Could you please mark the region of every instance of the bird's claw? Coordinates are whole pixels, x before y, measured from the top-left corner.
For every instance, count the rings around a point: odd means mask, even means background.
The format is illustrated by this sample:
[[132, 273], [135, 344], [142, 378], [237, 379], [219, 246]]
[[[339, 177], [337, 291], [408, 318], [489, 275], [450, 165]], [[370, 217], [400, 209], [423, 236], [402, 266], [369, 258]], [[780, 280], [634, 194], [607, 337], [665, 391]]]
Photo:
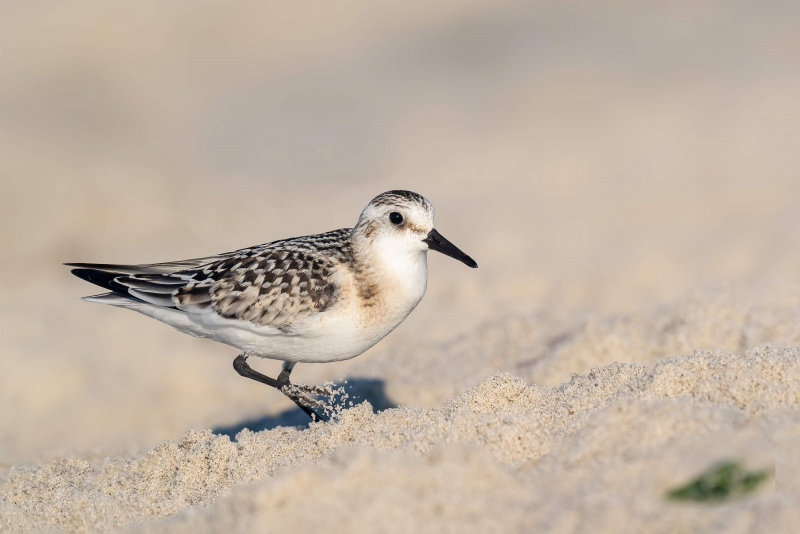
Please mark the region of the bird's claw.
[[[327, 412], [330, 412], [330, 406], [324, 402], [315, 398], [314, 395], [332, 397], [335, 393], [332, 388], [323, 386], [312, 386], [288, 383], [280, 390], [297, 404], [308, 409], [314, 415], [317, 420], [328, 420]], [[327, 415], [322, 416], [314, 410], [319, 410]]]

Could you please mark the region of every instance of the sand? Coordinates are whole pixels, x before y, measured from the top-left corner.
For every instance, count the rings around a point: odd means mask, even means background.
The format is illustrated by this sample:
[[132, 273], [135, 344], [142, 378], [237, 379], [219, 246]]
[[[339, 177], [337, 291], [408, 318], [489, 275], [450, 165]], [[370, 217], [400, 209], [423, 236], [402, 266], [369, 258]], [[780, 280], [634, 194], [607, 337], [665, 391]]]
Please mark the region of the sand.
[[[742, 287], [704, 292], [674, 307], [641, 314], [580, 321], [549, 338], [536, 333], [548, 322], [539, 315], [490, 325], [452, 342], [419, 351], [403, 362], [418, 372], [406, 375], [389, 371], [399, 355], [388, 352], [353, 369], [350, 392], [392, 406], [398, 398], [419, 396], [424, 390], [437, 408], [394, 407], [375, 413], [368, 401], [344, 410], [334, 421], [302, 427], [275, 426], [281, 419], [250, 422], [273, 427], [262, 431], [240, 430], [231, 441], [230, 430], [194, 430], [137, 455], [108, 457], [98, 454], [70, 454], [9, 469], [0, 488], [0, 525], [11, 531], [67, 530], [72, 531], [235, 532], [327, 529], [336, 532], [477, 532], [499, 527], [506, 531], [545, 531], [730, 532], [742, 529], [790, 533], [800, 520], [796, 503], [800, 495], [800, 348], [800, 309], [794, 279], [780, 278], [777, 286], [788, 290], [781, 305], [736, 302]], [[667, 491], [683, 484], [715, 464], [733, 459], [752, 469], [774, 470], [774, 477], [753, 494], [722, 504], [676, 503], [666, 499]], [[662, 359], [663, 353], [714, 332], [717, 340], [725, 331], [742, 343], [770, 336], [796, 348], [758, 347], [735, 355], [722, 350], [696, 350], [683, 356]], [[542, 384], [558, 377], [565, 360], [583, 360], [592, 349], [595, 360], [620, 359], [552, 387]], [[364, 377], [377, 368], [387, 369], [387, 386], [378, 388]], [[474, 379], [477, 384], [448, 399], [442, 397]], [[770, 296], [770, 283], [746, 285]], [[480, 375], [492, 367], [516, 372], [498, 371]]]
[[[554, 389], [529, 385], [509, 373], [498, 373], [435, 410], [396, 408], [375, 414], [367, 402], [343, 412], [337, 422], [312, 424], [307, 430], [280, 428], [254, 433], [244, 429], [234, 442], [209, 430], [188, 432], [178, 443], [166, 442], [137, 457], [61, 459], [13, 470], [0, 490], [2, 524], [12, 531], [53, 529], [107, 531], [129, 526], [133, 530], [174, 532], [271, 531], [327, 529], [338, 532], [484, 531], [501, 525], [504, 530], [580, 531], [590, 528], [605, 531], [673, 532], [682, 531], [729, 532], [745, 526], [758, 531], [787, 532], [800, 521], [797, 446], [800, 430], [800, 351], [766, 346], [739, 356], [698, 351], [691, 355], [658, 361], [649, 372], [646, 366], [620, 363], [594, 369]], [[668, 502], [664, 494], [718, 461], [737, 459], [752, 467], [776, 469], [773, 483], [743, 501], [714, 506]]]
[[[0, 529], [4, 531], [388, 531], [798, 532], [798, 350], [800, 338], [800, 190], [797, 141], [800, 137], [800, 3], [793, 1], [627, 2], [486, 0], [385, 3], [357, 0], [308, 6], [297, 2], [123, 2], [10, 0], [0, 6]], [[335, 381], [372, 405], [358, 404], [332, 423], [313, 426], [283, 395], [240, 377], [231, 368], [235, 349], [186, 336], [138, 314], [82, 303], [92, 287], [70, 275], [61, 262], [152, 262], [202, 256], [292, 236], [351, 226], [370, 197], [395, 187], [421, 192], [436, 205], [436, 229], [478, 261], [477, 271], [431, 254], [427, 296], [400, 327], [366, 354], [345, 363], [298, 366], [292, 377], [305, 384]], [[722, 503], [675, 503], [665, 493], [727, 459], [752, 470], [774, 469], [775, 475], [753, 493]], [[255, 361], [254, 368], [275, 375], [279, 363]]]

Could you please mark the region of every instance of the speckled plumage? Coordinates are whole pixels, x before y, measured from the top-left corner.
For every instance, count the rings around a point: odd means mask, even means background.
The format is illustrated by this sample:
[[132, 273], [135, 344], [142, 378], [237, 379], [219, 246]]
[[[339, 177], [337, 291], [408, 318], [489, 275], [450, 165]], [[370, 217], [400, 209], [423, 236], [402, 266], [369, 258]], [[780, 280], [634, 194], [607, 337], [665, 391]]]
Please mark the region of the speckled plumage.
[[[334, 361], [358, 355], [384, 337], [406, 317], [424, 295], [427, 277], [426, 254], [430, 235], [443, 239], [433, 228], [433, 206], [419, 194], [405, 191], [389, 191], [378, 196], [367, 205], [354, 228], [336, 230], [320, 234], [281, 240], [214, 256], [175, 262], [141, 265], [72, 264], [75, 274], [112, 292], [86, 299], [131, 309], [155, 318], [191, 335], [210, 338], [240, 348], [243, 353], [292, 362]], [[474, 266], [474, 261], [444, 240], [452, 250], [444, 252]], [[391, 213], [405, 215], [400, 225], [389, 221]]]
[[313, 313], [322, 312], [335, 303], [339, 295], [336, 273], [337, 266], [352, 258], [351, 229], [343, 229], [323, 234], [279, 241], [240, 251], [203, 267], [192, 274], [187, 284], [172, 293], [171, 297], [177, 308], [189, 311], [209, 306], [222, 317], [250, 322], [256, 325], [287, 329], [297, 318]]

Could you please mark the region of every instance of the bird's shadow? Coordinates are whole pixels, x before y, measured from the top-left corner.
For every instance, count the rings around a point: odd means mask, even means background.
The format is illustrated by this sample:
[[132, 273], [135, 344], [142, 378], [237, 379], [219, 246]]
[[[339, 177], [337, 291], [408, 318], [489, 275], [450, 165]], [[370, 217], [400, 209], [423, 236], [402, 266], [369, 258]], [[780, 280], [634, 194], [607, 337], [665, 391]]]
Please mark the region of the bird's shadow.
[[[387, 395], [385, 389], [385, 381], [377, 379], [363, 378], [353, 378], [342, 384], [335, 385], [343, 390], [333, 401], [340, 404], [345, 403], [355, 405], [367, 400], [371, 405], [375, 413], [398, 406]], [[244, 429], [248, 429], [253, 432], [272, 429], [278, 427], [308, 427], [311, 421], [307, 414], [298, 408], [294, 407], [277, 414], [269, 415], [253, 419], [248, 419], [232, 425], [217, 427], [212, 430], [214, 434], [227, 435], [231, 440], [235, 440], [235, 436]], [[347, 401], [340, 400], [346, 393]]]

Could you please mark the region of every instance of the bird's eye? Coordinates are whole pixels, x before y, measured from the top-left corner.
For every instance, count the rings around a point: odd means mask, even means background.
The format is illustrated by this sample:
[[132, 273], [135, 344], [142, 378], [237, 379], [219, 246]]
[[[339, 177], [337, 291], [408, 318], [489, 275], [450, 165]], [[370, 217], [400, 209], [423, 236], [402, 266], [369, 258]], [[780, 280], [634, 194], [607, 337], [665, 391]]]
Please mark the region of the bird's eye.
[[389, 216], [390, 220], [393, 224], [398, 225], [402, 224], [404, 220], [403, 215], [398, 212], [391, 212]]

